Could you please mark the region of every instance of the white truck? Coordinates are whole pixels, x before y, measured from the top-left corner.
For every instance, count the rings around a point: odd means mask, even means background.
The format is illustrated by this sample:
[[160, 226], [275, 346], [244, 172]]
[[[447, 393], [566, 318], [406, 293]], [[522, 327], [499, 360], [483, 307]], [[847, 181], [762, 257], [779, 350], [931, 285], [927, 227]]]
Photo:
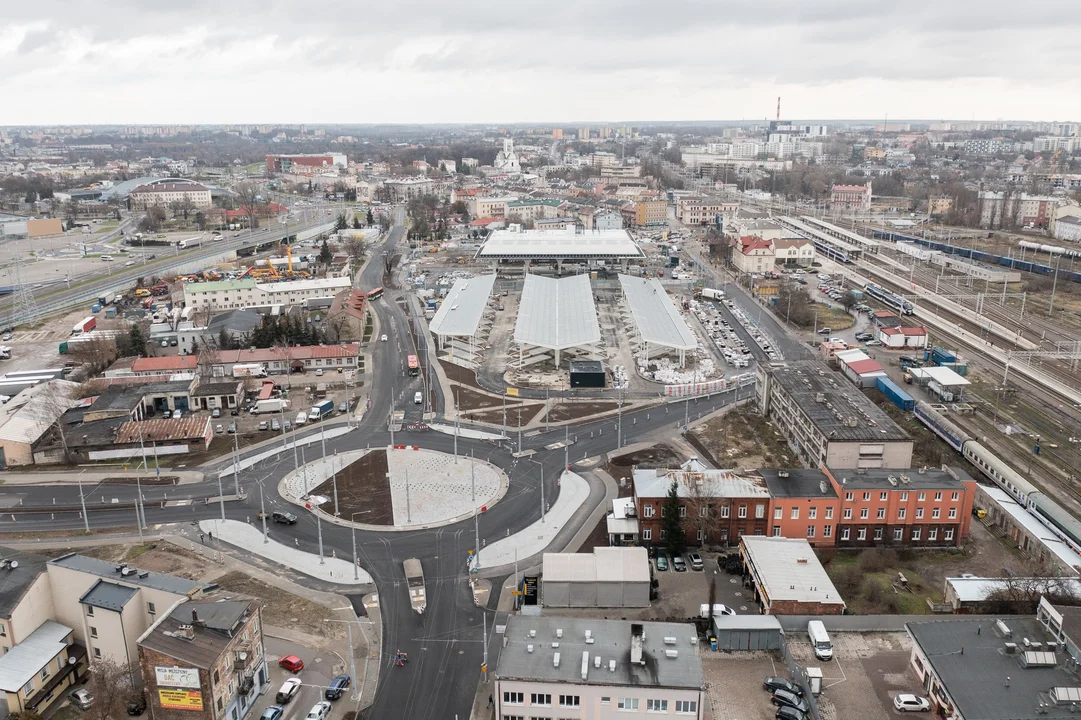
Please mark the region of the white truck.
[[203, 237], [197, 237], [195, 238], [188, 238], [179, 240], [177, 244], [178, 249], [188, 249], [198, 247], [203, 244]]
[[278, 413], [288, 409], [288, 401], [283, 398], [271, 398], [257, 401], [250, 411], [253, 414]]
[[725, 297], [725, 293], [721, 290], [703, 287], [701, 293], [702, 299], [711, 300], [720, 300]]
[[403, 565], [408, 587], [409, 596], [412, 609], [419, 614], [423, 614], [426, 608], [426, 594], [422, 566], [419, 559], [412, 558], [404, 561]]
[[828, 634], [822, 621], [817, 620], [813, 620], [808, 622], [807, 632], [812, 646], [815, 657], [820, 660], [827, 661], [833, 658], [833, 649]]
[[234, 378], [252, 377], [263, 378], [268, 377], [268, 370], [266, 364], [251, 363], [253, 364], [242, 364], [234, 365], [232, 369], [232, 374]]

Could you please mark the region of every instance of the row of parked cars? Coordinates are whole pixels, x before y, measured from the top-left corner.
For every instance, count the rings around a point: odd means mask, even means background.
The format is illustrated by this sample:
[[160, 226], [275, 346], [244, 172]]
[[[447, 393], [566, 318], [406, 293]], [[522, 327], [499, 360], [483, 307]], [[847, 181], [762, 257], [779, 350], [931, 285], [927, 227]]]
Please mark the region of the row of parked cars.
[[[334, 677], [324, 690], [324, 700], [316, 703], [306, 716], [305, 720], [325, 720], [329, 718], [332, 707], [331, 701], [339, 700], [351, 686], [351, 678], [347, 673]], [[285, 706], [297, 697], [304, 684], [299, 677], [290, 677], [282, 684], [275, 697], [276, 705], [272, 705], [263, 712], [260, 720], [282, 720], [285, 713]], [[303, 660], [294, 654], [280, 658], [279, 663], [280, 667], [295, 674], [300, 673], [304, 666]]]
[[697, 306], [694, 311], [699, 320], [710, 334], [712, 339], [727, 363], [735, 368], [748, 367], [750, 360], [750, 350], [730, 325], [720, 314], [713, 302], [707, 302]]
[[703, 561], [699, 553], [695, 552], [688, 553], [685, 560], [683, 555], [673, 555], [670, 560], [667, 552], [663, 551], [658, 551], [654, 558], [654, 563], [657, 571], [667, 571], [670, 565], [675, 572], [687, 572], [688, 565], [696, 571], [702, 571], [704, 567]]

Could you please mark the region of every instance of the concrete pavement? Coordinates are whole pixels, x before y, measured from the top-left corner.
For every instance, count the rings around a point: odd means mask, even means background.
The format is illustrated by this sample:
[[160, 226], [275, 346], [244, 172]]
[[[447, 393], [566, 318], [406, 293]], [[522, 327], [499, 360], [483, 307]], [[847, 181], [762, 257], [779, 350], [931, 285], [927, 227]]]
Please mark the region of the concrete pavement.
[[125, 482], [116, 484], [128, 484], [135, 485], [137, 477], [148, 481], [143, 488], [153, 485], [179, 485], [201, 483], [204, 479], [204, 472], [162, 468], [159, 476], [174, 477], [178, 479], [174, 482], [162, 483], [154, 468], [147, 469], [126, 467], [121, 469], [109, 470], [36, 470], [32, 472], [22, 472], [15, 470], [0, 472], [0, 481], [5, 485], [45, 485], [78, 484], [93, 485], [109, 480], [124, 478]]

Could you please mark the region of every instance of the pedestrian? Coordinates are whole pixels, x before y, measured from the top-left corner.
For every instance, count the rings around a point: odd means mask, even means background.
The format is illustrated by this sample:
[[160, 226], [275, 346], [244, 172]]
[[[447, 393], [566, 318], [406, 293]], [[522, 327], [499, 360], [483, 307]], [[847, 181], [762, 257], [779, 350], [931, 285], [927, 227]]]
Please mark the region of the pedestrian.
[[201, 531], [199, 535], [201, 544], [205, 544], [205, 536]]
[[492, 708], [494, 704], [493, 696], [491, 695], [490, 695], [488, 700], [488, 704], [487, 706], [488, 708]]
[[298, 538], [294, 538], [295, 546], [298, 547], [299, 547], [299, 540]]
[[213, 541], [213, 533], [208, 531], [208, 538], [212, 543]]

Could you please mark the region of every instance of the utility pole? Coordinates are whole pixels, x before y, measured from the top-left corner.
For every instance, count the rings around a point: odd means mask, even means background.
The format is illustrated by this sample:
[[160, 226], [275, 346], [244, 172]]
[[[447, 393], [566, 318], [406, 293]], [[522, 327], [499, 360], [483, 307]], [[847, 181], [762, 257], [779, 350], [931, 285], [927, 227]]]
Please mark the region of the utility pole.
[[240, 494], [239, 479], [239, 457], [238, 434], [235, 432], [233, 436], [234, 440], [234, 470], [235, 492], [236, 496], [239, 498]]
[[79, 492], [85, 531], [86, 533], [90, 534], [90, 529], [88, 521], [88, 517], [85, 504], [85, 496], [83, 492], [81, 480], [81, 471], [78, 476]]
[[1053, 308], [1057, 286], [1057, 282], [1062, 255], [1059, 255], [1056, 262], [1055, 273], [1053, 280], [1053, 285], [1049, 305], [1049, 316], [1053, 316]]
[[545, 431], [548, 432], [549, 430], [550, 410], [550, 406], [549, 389], [550, 388], [546, 387], [545, 420]]
[[394, 447], [394, 410], [395, 402], [394, 389], [392, 384], [391, 387], [391, 393], [390, 422], [389, 422], [391, 441], [391, 446]]
[[409, 486], [409, 478], [408, 471], [406, 468], [405, 473], [405, 485], [407, 508], [407, 523], [411, 521], [411, 508]]
[[456, 465], [458, 462], [458, 442], [460, 423], [460, 409], [456, 403], [455, 433], [454, 436], [454, 461]]
[[221, 478], [221, 474], [219, 471], [218, 475], [219, 499], [221, 515], [221, 520], [225, 521], [224, 494]]
[[142, 504], [141, 479], [137, 474], [137, 502], [136, 506], [137, 510], [137, 515], [140, 519], [140, 531], [147, 527], [145, 519], [145, 509]]
[[519, 406], [518, 415], [518, 453], [521, 453], [522, 447], [522, 437], [521, 414], [521, 409]]
[[264, 498], [264, 492], [263, 485], [259, 482], [260, 500], [260, 511], [262, 522], [263, 535], [264, 537], [263, 543], [268, 544], [268, 534]]
[[623, 389], [620, 387], [618, 401], [618, 412], [617, 435], [617, 449], [622, 447], [622, 415], [623, 393]]

